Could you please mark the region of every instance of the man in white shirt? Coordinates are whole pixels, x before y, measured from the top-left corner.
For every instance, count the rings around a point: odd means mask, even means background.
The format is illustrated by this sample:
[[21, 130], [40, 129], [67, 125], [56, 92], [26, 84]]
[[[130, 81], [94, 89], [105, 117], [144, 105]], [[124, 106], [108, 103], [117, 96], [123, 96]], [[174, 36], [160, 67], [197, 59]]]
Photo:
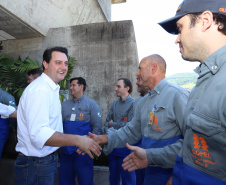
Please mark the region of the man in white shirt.
[[93, 157], [91, 151], [98, 156], [100, 155], [100, 147], [98, 143], [94, 142], [89, 138], [85, 136], [74, 135], [70, 134], [63, 134], [61, 107], [59, 96], [59, 87], [58, 83], [66, 76], [68, 69], [68, 52], [66, 48], [60, 47], [55, 47], [45, 50], [43, 57], [43, 66], [44, 70], [43, 74], [26, 88], [20, 100], [18, 108], [18, 125], [17, 132], [18, 142], [16, 146], [16, 151], [19, 152], [15, 165], [15, 184], [20, 185], [24, 184], [31, 185], [35, 184], [48, 185], [53, 185], [54, 183], [55, 175], [57, 171], [57, 162], [58, 158], [56, 150], [61, 146], [76, 146], [88, 154], [92, 159]]

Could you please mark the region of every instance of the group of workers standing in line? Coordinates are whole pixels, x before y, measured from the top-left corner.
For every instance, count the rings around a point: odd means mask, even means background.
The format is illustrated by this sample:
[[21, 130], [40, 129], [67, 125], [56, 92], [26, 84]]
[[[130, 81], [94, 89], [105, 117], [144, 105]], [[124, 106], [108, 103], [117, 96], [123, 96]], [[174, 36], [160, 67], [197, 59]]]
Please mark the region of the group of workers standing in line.
[[[226, 95], [225, 87], [226, 55], [226, 0], [184, 0], [178, 8], [175, 16], [159, 23], [166, 31], [172, 34], [178, 34], [176, 41], [179, 45], [182, 58], [189, 61], [199, 61], [200, 65], [195, 70], [199, 75], [196, 85], [190, 94], [182, 88], [170, 83], [165, 79], [166, 67], [166, 62], [160, 55], [154, 54], [144, 58], [140, 62], [138, 72], [136, 73], [138, 90], [146, 88], [136, 104], [130, 94], [132, 87], [127, 79], [122, 78], [118, 80], [115, 90], [119, 98], [113, 102], [105, 124], [106, 135], [100, 135], [101, 115], [99, 106], [95, 102], [84, 95], [86, 84], [84, 78], [72, 78], [70, 88], [73, 98], [64, 102], [62, 106], [62, 115], [59, 97], [59, 83], [67, 75], [68, 53], [66, 48], [56, 47], [45, 50], [43, 57], [43, 74], [28, 86], [21, 97], [17, 111], [18, 128], [17, 132], [18, 142], [15, 149], [19, 153], [15, 165], [15, 185], [30, 184], [53, 185], [57, 169], [57, 149], [62, 146], [62, 157], [60, 173], [60, 184], [74, 184], [74, 177], [77, 176], [80, 184], [92, 184], [88, 177], [93, 173], [92, 166], [92, 152], [99, 157], [101, 150], [100, 144], [104, 144], [103, 152], [108, 155], [110, 172], [110, 184], [119, 184], [119, 179], [121, 174], [123, 184], [139, 184], [139, 178], [135, 179], [134, 170], [145, 168], [145, 170], [137, 172], [143, 184], [161, 185], [165, 184], [182, 185], [210, 185], [215, 184], [226, 185], [226, 163], [224, 159], [226, 152], [225, 141], [226, 133], [226, 109], [225, 105]], [[7, 109], [1, 119], [10, 116], [16, 109]]]

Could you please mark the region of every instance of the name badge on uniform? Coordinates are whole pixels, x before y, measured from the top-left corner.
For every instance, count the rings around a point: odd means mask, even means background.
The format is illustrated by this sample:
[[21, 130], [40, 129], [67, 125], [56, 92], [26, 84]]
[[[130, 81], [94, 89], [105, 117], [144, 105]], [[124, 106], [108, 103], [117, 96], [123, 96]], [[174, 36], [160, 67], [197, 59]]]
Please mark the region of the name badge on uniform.
[[156, 109], [156, 104], [155, 104], [152, 110], [152, 112], [150, 112], [149, 121], [148, 126], [151, 127], [153, 123], [154, 115], [154, 113]]
[[76, 118], [76, 114], [71, 114], [70, 121], [75, 121]]
[[75, 108], [73, 106], [71, 115], [70, 120], [71, 121], [75, 121], [76, 117]]
[[153, 122], [154, 114], [154, 112], [150, 112], [149, 121], [148, 126], [152, 126]]

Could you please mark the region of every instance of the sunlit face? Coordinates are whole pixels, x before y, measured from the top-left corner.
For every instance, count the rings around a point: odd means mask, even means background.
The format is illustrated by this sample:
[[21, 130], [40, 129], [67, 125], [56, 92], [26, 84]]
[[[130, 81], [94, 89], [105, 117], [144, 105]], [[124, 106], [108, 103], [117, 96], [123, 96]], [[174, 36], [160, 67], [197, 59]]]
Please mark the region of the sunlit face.
[[190, 17], [189, 15], [185, 15], [176, 22], [178, 30], [179, 31], [178, 36], [175, 42], [177, 44], [179, 44], [180, 52], [182, 54], [182, 58], [185, 60], [194, 61], [199, 61], [200, 56], [200, 52], [202, 49], [202, 42], [200, 39], [200, 32], [199, 25], [198, 21], [193, 27], [190, 27]]
[[46, 75], [47, 75], [57, 84], [64, 79], [67, 73], [68, 69], [68, 59], [65, 53], [54, 51], [53, 50], [52, 55], [50, 62], [48, 63], [45, 61], [43, 61], [43, 66], [44, 64], [45, 69], [44, 71]]
[[136, 74], [137, 79], [138, 79], [137, 83], [139, 83], [139, 85], [147, 86], [151, 85], [148, 83], [150, 83], [151, 77], [151, 66], [150, 61], [149, 63], [145, 57], [140, 63], [139, 66], [138, 72]]
[[123, 80], [119, 80], [116, 85], [115, 89], [117, 97], [121, 97], [125, 96], [128, 92], [129, 88], [128, 90], [128, 87], [124, 87], [125, 85]]
[[70, 89], [71, 95], [75, 98], [77, 98], [81, 96], [82, 93], [83, 95], [83, 85], [79, 85], [78, 82], [78, 80], [73, 80], [70, 85]]

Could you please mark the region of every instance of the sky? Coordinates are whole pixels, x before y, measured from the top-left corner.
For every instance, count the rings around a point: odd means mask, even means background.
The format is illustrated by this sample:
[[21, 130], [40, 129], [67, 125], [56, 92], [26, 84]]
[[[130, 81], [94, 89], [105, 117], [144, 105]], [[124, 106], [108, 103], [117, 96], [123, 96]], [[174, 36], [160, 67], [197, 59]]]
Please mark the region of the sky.
[[162, 56], [166, 61], [167, 65], [166, 77], [177, 73], [192, 72], [200, 64], [196, 62], [189, 62], [182, 59], [179, 50], [179, 45], [175, 43], [177, 35], [172, 35], [167, 32], [160, 26], [157, 24], [160, 22], [174, 16], [178, 7], [182, 0], [126, 0], [126, 3], [116, 4], [112, 4], [111, 10], [112, 18], [111, 16], [112, 21], [131, 20], [133, 21], [137, 46], [139, 62], [143, 58], [149, 55], [154, 54], [158, 54]]

